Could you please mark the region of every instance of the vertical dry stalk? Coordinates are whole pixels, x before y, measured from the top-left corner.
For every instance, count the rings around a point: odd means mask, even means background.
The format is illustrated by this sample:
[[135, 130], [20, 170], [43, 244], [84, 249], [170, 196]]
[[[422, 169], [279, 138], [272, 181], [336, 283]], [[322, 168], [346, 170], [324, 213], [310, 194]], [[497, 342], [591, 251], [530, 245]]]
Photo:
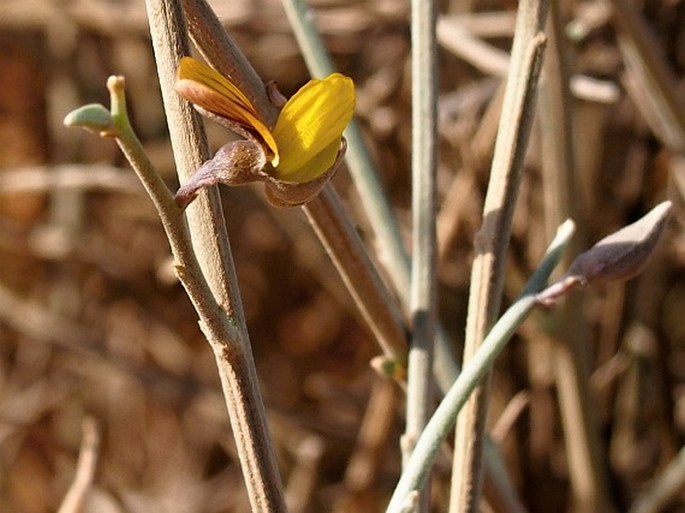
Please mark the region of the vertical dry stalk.
[[[581, 309], [580, 296], [572, 294], [555, 314], [560, 316], [563, 329], [556, 334], [557, 344], [554, 348], [555, 371], [571, 481], [575, 506], [581, 511], [607, 511], [607, 498], [606, 477], [601, 459], [600, 442], [594, 415], [590, 386], [588, 343], [588, 332]], [[578, 206], [571, 201], [579, 187], [575, 177], [574, 148], [568, 66], [565, 51], [563, 27], [558, 2], [552, 1], [550, 10], [548, 50], [544, 67], [545, 76], [540, 85], [539, 116], [542, 147], [543, 188], [546, 231], [549, 237], [559, 222], [569, 218], [578, 219]], [[576, 245], [583, 237], [575, 237]], [[571, 263], [566, 257], [566, 267]]]
[[[410, 306], [412, 325], [412, 334], [408, 359], [406, 427], [402, 440], [404, 462], [406, 463], [433, 410], [432, 366], [437, 318], [436, 309], [437, 298], [436, 263], [436, 226], [435, 222], [436, 200], [437, 120], [437, 57], [435, 33], [436, 15], [436, 4], [434, 0], [411, 0], [412, 132], [412, 255], [410, 285]], [[430, 481], [426, 481], [415, 509], [417, 513], [430, 511]]]
[[86, 510], [88, 493], [92, 486], [96, 468], [100, 443], [100, 433], [98, 423], [91, 417], [86, 417], [83, 422], [82, 427], [82, 440], [74, 479], [57, 513], [81, 513]]
[[[484, 210], [482, 228], [476, 237], [475, 246], [476, 254], [472, 271], [464, 357], [465, 363], [474, 355], [494, 321], [499, 311], [504, 280], [505, 258], [510, 236], [512, 217], [519, 186], [524, 156], [532, 123], [536, 86], [543, 54], [545, 39], [543, 32], [546, 18], [547, 4], [544, 0], [525, 0], [519, 5], [509, 74]], [[482, 471], [482, 447], [487, 409], [489, 377], [486, 377], [473, 394], [459, 417], [457, 425], [450, 512], [478, 512], [481, 491]]]
[[371, 490], [378, 476], [382, 474], [381, 470], [385, 460], [384, 456], [389, 445], [388, 441], [392, 436], [393, 423], [396, 417], [396, 404], [398, 395], [398, 388], [392, 381], [382, 378], [375, 378], [354, 449], [348, 461], [344, 479], [345, 489], [354, 494]]
[[403, 366], [406, 365], [407, 346], [402, 315], [389, 292], [382, 282], [352, 225], [347, 218], [340, 200], [329, 183], [319, 195], [303, 207], [305, 214], [334, 263], [361, 313], [377, 340], [385, 355]]
[[685, 149], [685, 109], [677, 93], [678, 84], [660, 50], [656, 39], [649, 30], [634, 5], [624, 0], [611, 0], [614, 13], [614, 21], [617, 26], [619, 47], [626, 65], [624, 82], [629, 93], [652, 130], [662, 141], [665, 146], [674, 151], [681, 152]]
[[[237, 340], [228, 339], [227, 332], [218, 338], [207, 337], [214, 351], [221, 381], [253, 511], [273, 512], [286, 510], [282, 492], [282, 487], [268, 433], [264, 408], [261, 400], [230, 251], [230, 247], [216, 188], [203, 193], [188, 211], [187, 218], [193, 240], [193, 247], [205, 277], [219, 306], [229, 315], [237, 327]], [[146, 0], [149, 20], [166, 114], [179, 176], [182, 182], [193, 173], [208, 156], [207, 144], [199, 117], [173, 90], [177, 65], [181, 57], [189, 53], [185, 24], [179, 0]]]

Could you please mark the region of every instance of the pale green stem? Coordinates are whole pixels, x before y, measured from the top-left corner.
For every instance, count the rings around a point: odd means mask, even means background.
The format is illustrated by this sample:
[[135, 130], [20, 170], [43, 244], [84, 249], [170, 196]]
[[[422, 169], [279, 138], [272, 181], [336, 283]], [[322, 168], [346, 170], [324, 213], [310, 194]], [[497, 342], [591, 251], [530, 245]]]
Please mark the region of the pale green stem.
[[214, 338], [225, 337], [229, 340], [237, 340], [238, 334], [235, 326], [215, 301], [211, 290], [202, 272], [191, 243], [191, 237], [181, 211], [160, 175], [155, 171], [140, 142], [130, 125], [127, 113], [123, 77], [110, 77], [107, 84], [110, 92], [112, 117], [114, 129], [111, 133], [134, 170], [150, 197], [159, 215], [173, 254], [177, 271], [182, 278], [182, 282], [199, 315], [205, 322], [205, 327]]
[[412, 493], [421, 487], [429, 472], [435, 457], [442, 443], [452, 430], [459, 412], [471, 394], [491, 367], [495, 359], [536, 304], [535, 296], [543, 287], [560, 258], [561, 254], [573, 233], [574, 225], [570, 220], [561, 225], [544, 258], [519, 297], [492, 328], [478, 350], [465, 366], [456, 381], [447, 393], [423, 431], [405, 468], [385, 513], [399, 513], [405, 510]]
[[[432, 366], [436, 319], [436, 260], [435, 187], [437, 144], [437, 78], [435, 29], [436, 17], [436, 8], [434, 0], [411, 0], [412, 62], [412, 256], [410, 294], [410, 314], [412, 322], [412, 334], [408, 358], [406, 424], [403, 440], [403, 457], [405, 464], [432, 411], [433, 387]], [[417, 511], [429, 511], [429, 488], [428, 483], [422, 491], [422, 495], [418, 502]]]

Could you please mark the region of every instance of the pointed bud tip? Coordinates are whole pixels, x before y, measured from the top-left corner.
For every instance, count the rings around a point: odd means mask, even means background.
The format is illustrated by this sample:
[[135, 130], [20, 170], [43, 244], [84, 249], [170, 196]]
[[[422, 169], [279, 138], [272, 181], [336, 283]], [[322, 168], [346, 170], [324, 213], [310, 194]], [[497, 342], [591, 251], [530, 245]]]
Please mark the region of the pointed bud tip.
[[588, 283], [631, 279], [642, 271], [656, 248], [666, 225], [672, 206], [671, 201], [664, 201], [655, 207], [639, 220], [615, 232], [601, 240], [587, 251], [579, 255], [571, 265], [567, 274], [578, 277], [583, 283]]

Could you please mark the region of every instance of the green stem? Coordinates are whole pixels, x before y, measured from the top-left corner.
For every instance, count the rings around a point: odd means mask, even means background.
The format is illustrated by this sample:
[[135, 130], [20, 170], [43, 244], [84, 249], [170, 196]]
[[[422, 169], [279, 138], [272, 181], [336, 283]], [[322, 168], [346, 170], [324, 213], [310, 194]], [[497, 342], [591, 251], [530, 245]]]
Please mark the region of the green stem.
[[215, 301], [211, 290], [201, 271], [191, 243], [191, 238], [181, 210], [177, 206], [171, 193], [159, 175], [154, 169], [133, 129], [130, 125], [127, 113], [123, 77], [110, 77], [107, 83], [111, 99], [112, 118], [115, 129], [113, 134], [119, 146], [136, 173], [156, 207], [171, 248], [178, 274], [206, 329], [210, 330], [214, 338], [228, 336], [228, 340], [238, 340], [238, 334], [234, 325]]
[[399, 513], [405, 510], [412, 493], [420, 488], [428, 475], [434, 459], [442, 443], [452, 430], [459, 412], [521, 323], [536, 305], [536, 293], [542, 289], [558, 261], [574, 230], [574, 224], [568, 220], [559, 229], [539, 267], [528, 282], [521, 295], [492, 328], [478, 350], [465, 366], [458, 378], [447, 393], [423, 431], [405, 468], [385, 513]]

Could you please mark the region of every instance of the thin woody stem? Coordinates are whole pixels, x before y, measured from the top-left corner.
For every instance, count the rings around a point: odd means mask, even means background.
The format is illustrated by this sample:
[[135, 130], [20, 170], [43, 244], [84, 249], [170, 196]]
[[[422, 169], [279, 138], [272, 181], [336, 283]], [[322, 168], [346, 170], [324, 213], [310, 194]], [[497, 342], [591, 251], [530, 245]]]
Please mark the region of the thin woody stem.
[[361, 312], [382, 348], [385, 355], [401, 365], [406, 365], [407, 344], [401, 313], [381, 281], [367, 254], [359, 237], [345, 214], [339, 198], [332, 186], [328, 184], [318, 196], [302, 207], [341, 275]]
[[[229, 415], [245, 479], [249, 499], [254, 512], [286, 512], [281, 481], [270, 439], [247, 332], [228, 237], [216, 187], [202, 192], [186, 213], [192, 241], [190, 250], [183, 256], [197, 255], [198, 265], [180, 267], [179, 277], [186, 283], [198, 274], [206, 279], [210, 293], [201, 294], [204, 301], [214, 300], [221, 316], [207, 318], [201, 313], [201, 325], [214, 352]], [[199, 117], [173, 90], [177, 68], [181, 57], [189, 54], [185, 22], [179, 0], [147, 0], [146, 4], [164, 104], [178, 172], [182, 183], [208, 158], [207, 144]], [[179, 222], [184, 220], [179, 214]]]
[[[546, 0], [521, 0], [512, 50], [510, 74], [508, 78], [483, 213], [483, 224], [474, 244], [476, 254], [472, 268], [464, 354], [464, 367], [475, 353], [498, 316], [503, 289], [506, 258], [510, 237], [512, 219], [522, 173], [523, 160], [532, 123], [537, 80], [539, 76], [545, 42], [544, 31], [547, 8]], [[455, 441], [450, 512], [475, 512], [479, 509], [482, 484], [482, 447], [485, 434], [485, 418], [487, 413], [489, 376], [486, 376], [469, 400], [458, 420]]]
[[[436, 210], [437, 128], [437, 77], [435, 28], [437, 9], [435, 0], [411, 0], [412, 132], [412, 259], [410, 282], [410, 304], [412, 331], [408, 362], [405, 433], [402, 438], [403, 469], [409, 460], [415, 444], [433, 412], [433, 383], [432, 368], [434, 353], [435, 330], [437, 321], [436, 235], [435, 214]], [[419, 490], [415, 509], [417, 513], [428, 512], [430, 508], [430, 483], [426, 482]]]

